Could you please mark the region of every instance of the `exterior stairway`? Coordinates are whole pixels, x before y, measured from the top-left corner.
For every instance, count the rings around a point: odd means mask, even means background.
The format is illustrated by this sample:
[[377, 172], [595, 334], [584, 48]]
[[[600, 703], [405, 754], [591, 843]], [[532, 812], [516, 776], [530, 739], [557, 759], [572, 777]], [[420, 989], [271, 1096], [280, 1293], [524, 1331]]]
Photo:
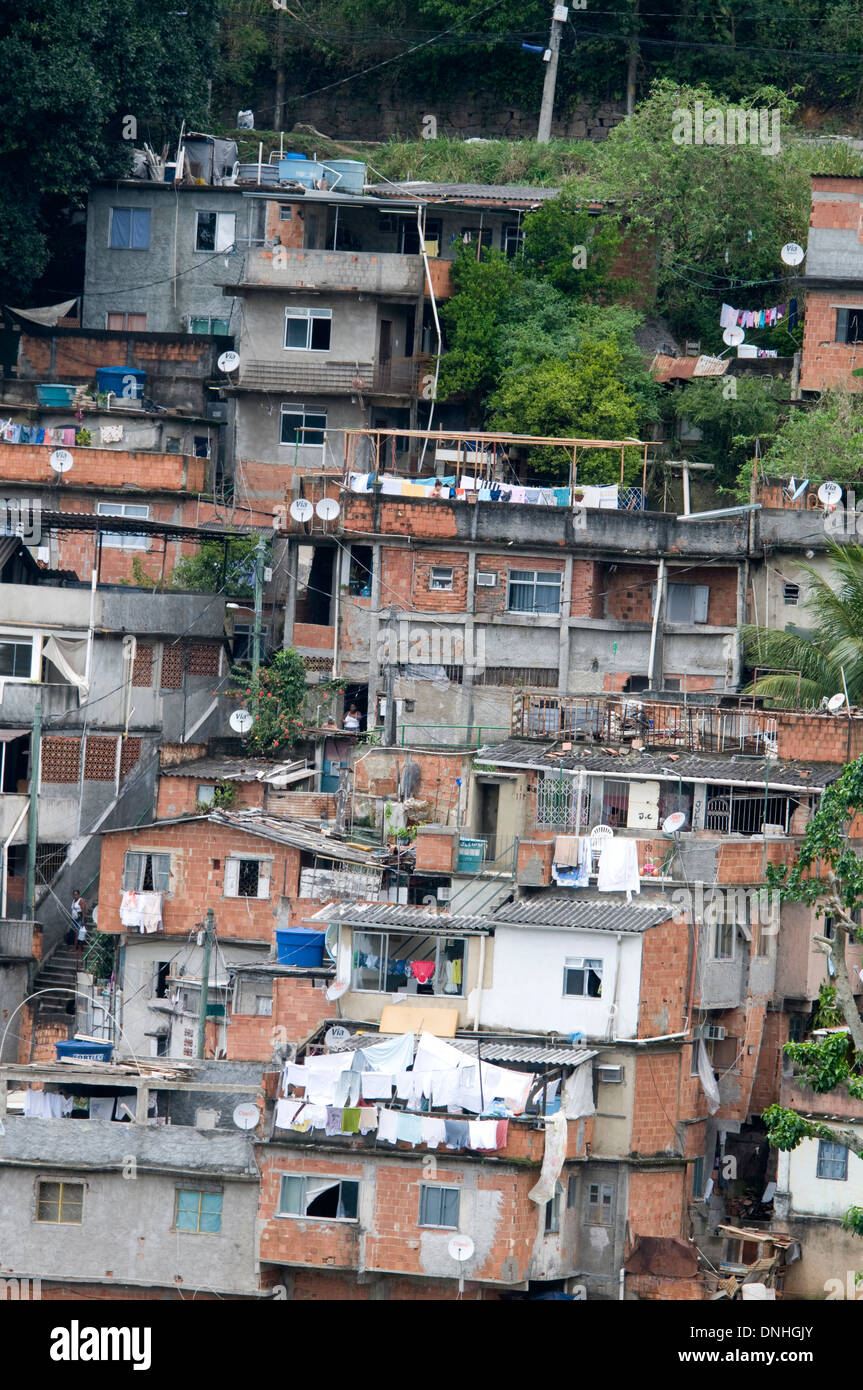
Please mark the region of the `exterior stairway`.
[[51, 993], [39, 995], [37, 1002], [37, 1023], [67, 1023], [74, 1028], [75, 1020], [75, 999], [76, 979], [80, 959], [74, 948], [70, 948], [62, 942], [48, 952], [35, 977], [33, 992], [50, 989]]

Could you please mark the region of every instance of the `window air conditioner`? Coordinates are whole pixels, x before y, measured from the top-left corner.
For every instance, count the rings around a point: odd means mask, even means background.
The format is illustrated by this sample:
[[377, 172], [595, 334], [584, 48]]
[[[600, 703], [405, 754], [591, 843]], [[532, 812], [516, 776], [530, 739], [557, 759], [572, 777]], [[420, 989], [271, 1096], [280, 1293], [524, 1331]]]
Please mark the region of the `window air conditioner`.
[[703, 1027], [702, 1036], [705, 1041], [723, 1041], [726, 1037], [726, 1027], [710, 1024]]
[[496, 587], [497, 581], [497, 576], [495, 572], [489, 572], [477, 571], [476, 580], [477, 587]]
[[624, 1076], [623, 1067], [618, 1065], [601, 1065], [596, 1068], [598, 1082], [605, 1084], [619, 1084], [623, 1082]]

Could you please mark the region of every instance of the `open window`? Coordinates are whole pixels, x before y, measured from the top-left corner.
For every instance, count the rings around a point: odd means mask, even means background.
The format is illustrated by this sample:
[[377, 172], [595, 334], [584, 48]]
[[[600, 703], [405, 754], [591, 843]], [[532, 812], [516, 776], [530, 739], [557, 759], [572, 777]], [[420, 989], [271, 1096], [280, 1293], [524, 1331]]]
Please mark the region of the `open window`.
[[329, 545], [300, 545], [298, 551], [298, 575], [295, 622], [321, 626], [330, 626], [332, 619], [334, 578], [336, 549]]
[[20, 734], [18, 730], [0, 730], [0, 792], [5, 793], [14, 793], [27, 790], [29, 771], [29, 736]]
[[603, 961], [597, 958], [567, 958], [564, 965], [563, 980], [563, 997], [587, 997], [594, 998], [601, 997], [602, 987]]
[[410, 934], [353, 932], [353, 991], [458, 996], [465, 994], [465, 939]]
[[171, 866], [171, 857], [169, 853], [164, 854], [126, 851], [124, 863], [123, 892], [155, 892], [166, 893], [170, 891]]
[[351, 595], [362, 597], [370, 597], [372, 590], [373, 566], [373, 550], [371, 546], [361, 545], [350, 545], [349, 591]]
[[842, 343], [858, 343], [863, 342], [863, 307], [848, 307], [836, 309], [836, 326], [835, 341]]
[[280, 1183], [278, 1216], [317, 1218], [356, 1221], [358, 1217], [359, 1181], [315, 1175], [306, 1176], [283, 1174]]

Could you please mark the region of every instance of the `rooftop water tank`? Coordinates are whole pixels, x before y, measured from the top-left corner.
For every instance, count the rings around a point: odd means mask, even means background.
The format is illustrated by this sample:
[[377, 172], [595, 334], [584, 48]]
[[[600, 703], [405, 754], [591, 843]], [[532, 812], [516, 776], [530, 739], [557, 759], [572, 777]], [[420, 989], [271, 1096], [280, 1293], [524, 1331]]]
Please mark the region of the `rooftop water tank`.
[[[327, 177], [329, 186], [339, 192], [362, 195], [366, 179], [366, 163], [351, 159], [342, 160], [328, 160], [324, 162], [324, 170]], [[332, 176], [337, 174], [342, 176], [337, 179]], [[328, 176], [328, 170], [333, 172]]]

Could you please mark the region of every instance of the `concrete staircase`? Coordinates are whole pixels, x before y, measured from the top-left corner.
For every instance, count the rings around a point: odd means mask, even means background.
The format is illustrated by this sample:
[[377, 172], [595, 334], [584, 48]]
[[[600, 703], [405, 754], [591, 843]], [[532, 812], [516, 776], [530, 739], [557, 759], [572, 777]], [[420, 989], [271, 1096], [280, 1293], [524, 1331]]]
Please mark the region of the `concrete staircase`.
[[75, 1000], [76, 978], [79, 967], [79, 958], [74, 948], [60, 944], [47, 954], [34, 980], [33, 991], [50, 990], [49, 994], [40, 994], [37, 1000], [37, 1023], [67, 1023], [73, 1028], [75, 1024]]

